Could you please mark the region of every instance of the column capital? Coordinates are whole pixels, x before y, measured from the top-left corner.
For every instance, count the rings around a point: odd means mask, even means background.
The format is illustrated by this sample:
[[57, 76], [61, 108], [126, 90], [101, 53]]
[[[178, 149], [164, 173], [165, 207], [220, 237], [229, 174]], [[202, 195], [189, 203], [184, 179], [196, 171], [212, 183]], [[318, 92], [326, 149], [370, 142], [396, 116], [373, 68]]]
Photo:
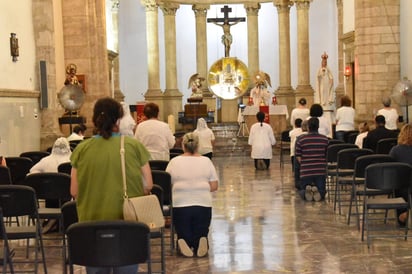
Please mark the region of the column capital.
[[343, 5], [343, 0], [336, 0], [337, 5], [338, 7], [342, 5]]
[[159, 5], [157, 1], [158, 0], [141, 0], [141, 4], [145, 7], [147, 11], [153, 11], [157, 10]]
[[258, 16], [258, 13], [261, 7], [260, 3], [246, 3], [245, 2], [244, 7], [248, 16]]
[[192, 5], [192, 9], [194, 12], [195, 13], [195, 17], [206, 17], [207, 13], [207, 11], [210, 7], [210, 5], [202, 4], [194, 4], [196, 5]]
[[274, 5], [277, 9], [279, 13], [284, 12], [289, 12], [290, 8], [292, 7], [294, 3], [293, 1], [285, 0], [274, 0], [273, 3]]
[[313, 1], [311, 0], [294, 0], [294, 2], [296, 6], [297, 9], [309, 9], [310, 5], [310, 3]]
[[175, 15], [177, 11], [180, 6], [179, 4], [173, 3], [163, 3], [160, 7], [163, 12], [165, 16], [168, 15]]

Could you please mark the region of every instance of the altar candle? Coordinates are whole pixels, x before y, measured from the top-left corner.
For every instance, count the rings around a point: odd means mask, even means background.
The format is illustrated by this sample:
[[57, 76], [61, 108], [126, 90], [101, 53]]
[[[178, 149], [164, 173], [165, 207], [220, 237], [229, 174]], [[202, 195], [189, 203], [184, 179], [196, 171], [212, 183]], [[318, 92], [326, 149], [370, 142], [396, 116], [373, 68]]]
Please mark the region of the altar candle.
[[175, 131], [175, 124], [174, 115], [170, 114], [169, 116], [168, 114], [168, 123], [169, 127], [174, 135]]

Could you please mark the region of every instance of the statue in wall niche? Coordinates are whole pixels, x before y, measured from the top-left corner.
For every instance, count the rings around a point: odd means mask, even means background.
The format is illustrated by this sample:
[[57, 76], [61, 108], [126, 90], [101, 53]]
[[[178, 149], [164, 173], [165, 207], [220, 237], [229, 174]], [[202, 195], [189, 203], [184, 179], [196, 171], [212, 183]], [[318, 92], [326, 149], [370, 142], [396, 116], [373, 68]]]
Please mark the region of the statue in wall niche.
[[71, 63], [72, 64], [67, 65], [66, 70], [66, 79], [64, 83], [64, 85], [71, 85], [69, 84], [76, 85], [80, 85], [80, 83], [76, 75], [77, 71], [77, 67], [76, 65]]
[[202, 84], [205, 79], [204, 77], [200, 77], [198, 73], [194, 74], [190, 77], [189, 82], [188, 88], [192, 88], [191, 89], [192, 92], [190, 97], [193, 98], [201, 98], [203, 97], [202, 90]]

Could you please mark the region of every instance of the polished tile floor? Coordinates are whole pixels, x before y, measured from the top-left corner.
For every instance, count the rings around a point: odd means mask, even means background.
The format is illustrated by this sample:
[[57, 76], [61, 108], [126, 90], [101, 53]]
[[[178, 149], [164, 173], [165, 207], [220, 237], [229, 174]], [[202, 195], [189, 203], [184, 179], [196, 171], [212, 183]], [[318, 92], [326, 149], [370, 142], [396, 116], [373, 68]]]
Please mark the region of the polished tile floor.
[[[209, 255], [204, 258], [184, 258], [178, 255], [167, 253], [166, 263], [167, 273], [337, 273], [412, 273], [412, 239], [405, 241], [401, 239], [375, 239], [368, 250], [367, 243], [361, 241], [360, 234], [354, 222], [348, 226], [346, 222], [346, 216], [334, 213], [333, 204], [327, 201], [319, 202], [306, 202], [301, 200], [294, 190], [290, 163], [287, 163], [280, 169], [278, 154], [274, 156], [269, 170], [255, 171], [248, 152], [237, 156], [215, 157], [213, 160], [220, 176], [220, 188], [214, 195], [213, 218], [209, 236], [210, 246]], [[62, 273], [60, 251], [48, 247], [47, 258], [49, 273]], [[86, 273], [82, 268], [77, 268], [76, 273]], [[155, 248], [154, 253], [159, 251]]]

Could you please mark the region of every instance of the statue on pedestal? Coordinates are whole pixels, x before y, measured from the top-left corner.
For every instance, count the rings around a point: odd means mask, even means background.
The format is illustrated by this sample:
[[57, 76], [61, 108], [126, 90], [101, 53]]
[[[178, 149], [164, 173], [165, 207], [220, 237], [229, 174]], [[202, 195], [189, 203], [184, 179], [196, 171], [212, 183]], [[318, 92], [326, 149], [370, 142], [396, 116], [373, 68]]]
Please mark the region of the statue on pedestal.
[[192, 93], [190, 97], [191, 98], [201, 98], [203, 97], [202, 90], [202, 83], [205, 79], [204, 77], [200, 77], [198, 73], [196, 73], [191, 76], [189, 80], [188, 88], [191, 88]]
[[328, 113], [329, 119], [333, 124], [335, 119], [334, 120], [335, 102], [336, 96], [335, 92], [333, 88], [333, 76], [331, 71], [327, 65], [328, 56], [326, 52], [320, 57], [322, 58], [321, 65], [318, 71], [317, 76], [317, 80], [315, 93], [314, 100], [315, 103], [319, 103], [322, 107], [325, 114]]

